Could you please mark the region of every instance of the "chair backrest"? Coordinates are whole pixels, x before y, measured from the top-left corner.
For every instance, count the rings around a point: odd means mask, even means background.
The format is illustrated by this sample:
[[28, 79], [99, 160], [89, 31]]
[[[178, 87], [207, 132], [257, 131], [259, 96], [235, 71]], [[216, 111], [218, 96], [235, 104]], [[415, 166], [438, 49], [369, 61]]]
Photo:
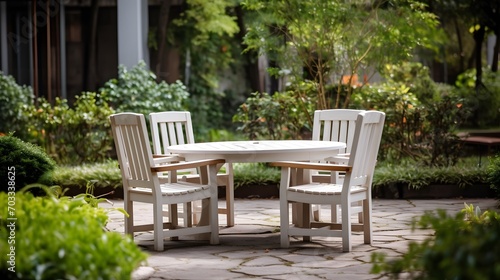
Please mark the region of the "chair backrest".
[[148, 187], [154, 189], [155, 187], [154, 177], [150, 169], [154, 165], [150, 145], [144, 114], [128, 113], [119, 113], [110, 116], [111, 125], [116, 149], [123, 181], [124, 189], [131, 187]]
[[346, 143], [346, 148], [340, 151], [340, 153], [350, 153], [353, 140], [356, 122], [358, 114], [365, 111], [363, 110], [339, 109], [330, 109], [328, 110], [316, 110], [314, 114], [314, 119], [312, 135], [312, 140], [333, 141], [337, 141]]
[[[348, 187], [357, 186], [362, 186], [370, 188], [376, 163], [384, 125], [385, 117], [385, 113], [377, 111], [366, 111], [359, 114], [357, 118], [352, 145], [351, 156], [350, 154], [348, 165], [352, 167], [352, 171], [347, 173], [344, 182], [345, 184], [349, 184]], [[344, 190], [349, 189], [344, 186]]]
[[168, 147], [173, 145], [188, 144], [195, 143], [192, 125], [190, 112], [184, 111], [165, 111], [167, 112], [152, 113], [149, 115], [153, 144], [153, 150], [155, 154], [169, 154]]

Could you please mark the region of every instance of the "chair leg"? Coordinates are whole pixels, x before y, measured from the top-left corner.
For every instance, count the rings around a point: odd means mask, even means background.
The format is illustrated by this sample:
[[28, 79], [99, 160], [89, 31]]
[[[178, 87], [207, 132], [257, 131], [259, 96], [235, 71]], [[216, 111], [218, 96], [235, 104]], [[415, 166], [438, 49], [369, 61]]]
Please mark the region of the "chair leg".
[[364, 239], [364, 243], [367, 244], [372, 244], [372, 238], [373, 240], [372, 233], [372, 226], [371, 213], [372, 209], [371, 200], [367, 199], [363, 201], [363, 221]]
[[157, 251], [163, 251], [164, 249], [163, 232], [163, 212], [162, 205], [160, 201], [155, 201], [157, 202], [153, 204], [153, 217], [154, 223], [153, 227], [154, 243], [154, 250]]
[[229, 174], [227, 179], [226, 190], [226, 204], [227, 226], [230, 227], [234, 226], [235, 222], [234, 213], [234, 182], [232, 165], [230, 163], [228, 166], [229, 170]]
[[193, 224], [197, 224], [200, 222], [202, 209], [202, 201], [193, 201], [192, 204], [192, 209]]
[[126, 217], [125, 218], [125, 230], [124, 228], [125, 234], [130, 234], [133, 239], [134, 237], [134, 229], [133, 231], [134, 223], [133, 203], [134, 202], [129, 200], [129, 201], [126, 202], [124, 206], [126, 212], [130, 216]]
[[333, 204], [331, 207], [331, 222], [334, 223], [339, 223], [339, 205], [337, 204]]
[[214, 197], [210, 198], [210, 211], [209, 209], [210, 215], [210, 230], [211, 228], [210, 237], [210, 244], [214, 245], [219, 244], [219, 240], [218, 219], [218, 199], [216, 195], [214, 199]]
[[[289, 236], [290, 218], [290, 209], [287, 194], [287, 190], [290, 185], [290, 179], [295, 177], [290, 174], [291, 169], [286, 167], [281, 168], [280, 193], [280, 236], [280, 240], [281, 248], [288, 248], [290, 244]], [[293, 215], [291, 219], [297, 219], [297, 215]], [[292, 211], [295, 207], [292, 207]]]
[[[179, 224], [179, 210], [177, 204], [169, 204], [168, 207], [168, 211], [169, 211], [168, 215], [169, 221], [175, 229]], [[171, 239], [169, 240], [179, 240], [179, 236], [173, 236], [169, 238]], [[163, 225], [163, 221], [162, 219], [162, 223]], [[184, 222], [186, 221], [185, 219]], [[163, 226], [162, 229], [163, 231]]]
[[289, 226], [290, 228], [289, 219], [289, 206], [288, 201], [285, 200], [287, 199], [280, 199], [280, 217], [281, 215], [280, 222], [280, 238], [281, 248], [288, 248], [290, 243], [289, 236]]
[[184, 226], [187, 227], [192, 227], [193, 225], [193, 219], [192, 202], [186, 202], [188, 203], [184, 203], [183, 207], [185, 208], [183, 210], [184, 214]]
[[[300, 227], [305, 228], [311, 228], [311, 215], [308, 214], [312, 212], [311, 211], [312, 205], [307, 203], [303, 203], [301, 204], [302, 214], [303, 212], [302, 216], [303, 220], [301, 222]], [[311, 236], [303, 236], [303, 241], [306, 242], [310, 242], [312, 238]]]
[[312, 217], [311, 217], [313, 221], [317, 221], [317, 222], [321, 221], [321, 205], [317, 204], [318, 205], [312, 205]]
[[342, 222], [342, 236], [343, 252], [350, 252], [352, 247], [351, 246], [351, 230], [352, 232], [350, 216], [351, 215], [350, 202], [348, 201], [347, 203], [343, 203], [342, 208], [341, 206]]
[[218, 205], [217, 182], [217, 171], [216, 166], [208, 166], [209, 183], [211, 187], [211, 195], [209, 201], [209, 216], [210, 230], [211, 228], [210, 235], [210, 244], [219, 244], [218, 211]]

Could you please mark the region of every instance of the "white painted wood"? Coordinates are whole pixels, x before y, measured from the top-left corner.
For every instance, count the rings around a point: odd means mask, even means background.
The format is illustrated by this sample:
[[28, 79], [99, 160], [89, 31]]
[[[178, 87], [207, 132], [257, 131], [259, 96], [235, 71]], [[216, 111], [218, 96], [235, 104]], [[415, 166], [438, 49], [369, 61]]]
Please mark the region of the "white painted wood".
[[[352, 145], [355, 128], [356, 120], [359, 113], [364, 112], [364, 110], [342, 109], [330, 109], [326, 110], [316, 110], [314, 114], [313, 130], [312, 135], [312, 140], [333, 141], [337, 141], [346, 143], [346, 148], [340, 151], [339, 155], [326, 159], [326, 158], [321, 162], [340, 163], [347, 163]], [[313, 182], [336, 183], [340, 184], [344, 174], [340, 172], [331, 172], [321, 173], [317, 171], [311, 171], [312, 175]], [[338, 211], [338, 206], [331, 208], [331, 215], [332, 221], [339, 222]], [[313, 206], [314, 216], [317, 221], [321, 220], [319, 206]], [[362, 219], [361, 214], [358, 218]]]
[[210, 158], [218, 158], [223, 159], [230, 163], [261, 162], [271, 162], [279, 160], [288, 161], [286, 160], [301, 161], [317, 161], [331, 156], [335, 156], [339, 149], [345, 148], [345, 144], [340, 142], [328, 141], [294, 140], [265, 140], [261, 141], [229, 141], [189, 144], [172, 146], [169, 147], [169, 151], [179, 155], [189, 160], [196, 160]]
[[[171, 155], [171, 145], [193, 144], [195, 142], [190, 111], [167, 111], [165, 112], [151, 113], [149, 116], [152, 136], [153, 150], [156, 155]], [[218, 214], [226, 214], [227, 226], [234, 226], [234, 196], [233, 169], [232, 164], [226, 164], [224, 167], [225, 172], [217, 172], [217, 179], [218, 185], [226, 188], [226, 208], [218, 208]], [[196, 169], [191, 169], [179, 171], [180, 180], [191, 182], [200, 182], [200, 171]], [[201, 205], [198, 201], [193, 204], [193, 221], [198, 222], [201, 215]], [[189, 210], [183, 214], [184, 219], [191, 218], [191, 210], [184, 204], [184, 208]]]
[[[272, 162], [271, 166], [280, 166], [282, 170], [280, 191], [281, 229], [281, 243], [283, 247], [289, 247], [289, 236], [296, 235], [304, 236], [305, 240], [313, 236], [342, 236], [343, 252], [348, 252], [352, 250], [351, 237], [351, 231], [361, 229], [364, 234], [364, 243], [371, 244], [372, 240], [371, 217], [372, 206], [371, 197], [371, 185], [382, 134], [385, 117], [384, 112], [372, 111], [368, 111], [358, 114], [349, 159], [347, 165], [342, 165], [300, 162], [301, 163], [287, 162]], [[324, 223], [308, 222], [308, 215], [297, 225], [283, 223], [289, 220], [289, 203], [318, 204], [325, 204], [334, 207], [339, 204], [341, 209], [341, 223], [332, 222]], [[324, 183], [314, 182], [306, 176], [302, 176], [302, 180], [296, 180], [298, 184], [291, 184], [290, 176], [297, 176], [301, 173], [308, 170], [345, 171], [345, 177], [342, 183]], [[359, 207], [358, 202], [362, 202], [362, 224], [352, 224], [351, 214], [355, 214], [353, 207]], [[330, 230], [324, 227], [330, 225]]]
[[[134, 232], [153, 228], [154, 242], [154, 249], [161, 252], [164, 247], [163, 239], [167, 237], [176, 238], [180, 236], [204, 233], [210, 233], [210, 244], [218, 244], [218, 216], [212, 214], [217, 207], [217, 182], [213, 177], [204, 179], [209, 182], [205, 184], [185, 182], [172, 182], [160, 183], [159, 173], [171, 172], [194, 167], [208, 167], [213, 170], [225, 161], [221, 160], [209, 160], [181, 163], [173, 163], [157, 165], [151, 151], [144, 115], [132, 113], [121, 113], [110, 116], [111, 125], [121, 173], [124, 193], [124, 202], [125, 210], [129, 215], [125, 220], [125, 232], [133, 237]], [[175, 217], [172, 213], [176, 213], [176, 204], [193, 202], [204, 199], [210, 206], [208, 211], [212, 213], [205, 225], [193, 226], [189, 224], [184, 227], [179, 226]], [[153, 207], [153, 225], [135, 226], [133, 206], [134, 202], [150, 203]], [[168, 222], [164, 223], [163, 206], [168, 206], [172, 217]]]

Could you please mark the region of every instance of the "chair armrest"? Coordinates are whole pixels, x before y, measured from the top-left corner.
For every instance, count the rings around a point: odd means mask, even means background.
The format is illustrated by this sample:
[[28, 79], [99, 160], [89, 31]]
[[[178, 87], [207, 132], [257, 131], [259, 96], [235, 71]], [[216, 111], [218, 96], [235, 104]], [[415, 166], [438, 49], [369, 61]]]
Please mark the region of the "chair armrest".
[[158, 164], [168, 163], [185, 161], [185, 158], [183, 157], [178, 156], [177, 154], [165, 155], [161, 155], [155, 154], [157, 155], [153, 155], [153, 160], [156, 166]]
[[325, 170], [326, 171], [342, 171], [347, 172], [351, 171], [352, 167], [350, 166], [345, 165], [329, 164], [322, 163], [302, 162], [283, 161], [279, 162], [274, 162], [270, 163], [270, 166], [283, 167], [295, 168], [304, 169]]
[[151, 167], [151, 171], [154, 172], [158, 172], [175, 171], [181, 169], [186, 169], [193, 168], [210, 165], [221, 164], [225, 163], [225, 160], [221, 159], [209, 159], [205, 160], [191, 161], [188, 162], [174, 163], [166, 165]]
[[334, 156], [326, 158], [323, 160], [330, 162], [346, 162], [350, 159], [349, 158], [348, 154], [341, 154], [343, 155]]

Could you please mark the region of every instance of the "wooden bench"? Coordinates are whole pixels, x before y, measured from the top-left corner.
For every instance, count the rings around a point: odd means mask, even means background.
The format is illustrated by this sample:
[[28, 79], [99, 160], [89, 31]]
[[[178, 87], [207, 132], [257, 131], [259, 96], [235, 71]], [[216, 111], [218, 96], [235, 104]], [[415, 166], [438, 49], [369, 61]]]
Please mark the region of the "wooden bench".
[[481, 147], [486, 147], [487, 151], [486, 150], [486, 155], [489, 155], [490, 153], [491, 148], [496, 146], [500, 146], [500, 138], [498, 137], [482, 136], [464, 136], [460, 138], [461, 142], [467, 145], [471, 145], [478, 146], [479, 150], [479, 166], [481, 166], [481, 158], [482, 154], [481, 151]]

